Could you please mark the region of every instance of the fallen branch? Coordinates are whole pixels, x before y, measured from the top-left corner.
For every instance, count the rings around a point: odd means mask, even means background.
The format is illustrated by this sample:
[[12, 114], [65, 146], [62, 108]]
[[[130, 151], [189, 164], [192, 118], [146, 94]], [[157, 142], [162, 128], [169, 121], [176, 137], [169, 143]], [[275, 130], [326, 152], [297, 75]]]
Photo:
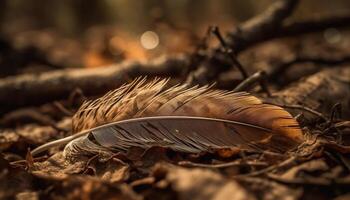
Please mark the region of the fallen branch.
[[188, 59], [183, 56], [179, 56], [175, 57], [163, 57], [146, 63], [136, 62], [126, 62], [108, 67], [102, 68], [86, 69], [60, 70], [44, 73], [37, 75], [33, 74], [27, 75], [22, 75], [0, 79], [0, 108], [3, 110], [9, 109], [17, 106], [36, 105], [41, 103], [63, 98], [67, 98], [71, 92], [78, 88], [82, 90], [84, 94], [91, 95], [100, 94], [112, 89], [116, 88], [136, 77], [145, 75], [152, 76], [162, 76], [179, 75], [184, 68], [188, 65]]
[[243, 50], [247, 47], [253, 44], [265, 40], [263, 39], [272, 34], [282, 26], [284, 20], [292, 14], [300, 0], [284, 0], [282, 1], [278, 1], [272, 5], [262, 13], [256, 16], [242, 24], [238, 26], [234, 32], [229, 34], [227, 38], [228, 40], [228, 45], [238, 53]]
[[[126, 62], [106, 68], [90, 69], [62, 70], [35, 75], [23, 75], [0, 79], [0, 108], [3, 112], [17, 106], [37, 105], [38, 104], [67, 97], [73, 90], [81, 88], [85, 94], [90, 95], [99, 94], [115, 88], [128, 81], [140, 75], [159, 76], [178, 75], [189, 67], [189, 59], [181, 56], [158, 59], [147, 63], [135, 62]], [[257, 43], [262, 42], [277, 37], [300, 34], [308, 32], [318, 31], [330, 27], [340, 27], [349, 26], [350, 16], [336, 17], [318, 20], [312, 20], [308, 22], [300, 22], [283, 26], [283, 20], [291, 14], [298, 1], [293, 0], [277, 1], [272, 7], [262, 14], [255, 17], [238, 27], [238, 30], [228, 35], [226, 42], [229, 47], [237, 53]], [[203, 85], [216, 80], [217, 76], [224, 71], [230, 69], [231, 64], [223, 61], [225, 54], [214, 52], [207, 61], [190, 74], [188, 79], [190, 83]]]
[[277, 164], [267, 167], [263, 169], [246, 174], [238, 175], [233, 178], [241, 178], [251, 176], [257, 176], [265, 174], [278, 169], [283, 168], [287, 166], [293, 165], [297, 162], [298, 158], [294, 156], [291, 156], [291, 157]]
[[266, 162], [252, 161], [240, 162], [242, 161], [234, 161], [225, 163], [217, 164], [211, 164], [195, 163], [188, 161], [182, 161], [178, 163], [178, 165], [188, 167], [193, 167], [212, 168], [225, 168], [232, 167], [249, 166], [253, 166], [262, 167], [267, 166], [267, 164]]
[[296, 35], [311, 33], [318, 32], [324, 30], [328, 28], [349, 28], [350, 26], [350, 16], [347, 12], [346, 14], [342, 14], [335, 16], [319, 18], [312, 19], [306, 20], [308, 21], [296, 22], [290, 23], [283, 26], [278, 30], [266, 36], [265, 36], [264, 40], [267, 40], [272, 38], [285, 37]]
[[[321, 31], [328, 28], [337, 28], [350, 27], [350, 16], [349, 14], [324, 18], [312, 19], [302, 22], [295, 22], [287, 24], [283, 22], [294, 12], [299, 0], [285, 0], [283, 1], [278, 1], [260, 15], [258, 15], [238, 26], [235, 31], [228, 34], [225, 42], [230, 49], [237, 54], [250, 47], [262, 42], [276, 38], [292, 36], [308, 33]], [[219, 74], [226, 70], [221, 67], [228, 65], [223, 60], [221, 55], [217, 53], [213, 53], [213, 55], [208, 58], [208, 64], [199, 66], [198, 68], [188, 75], [187, 82], [194, 84], [206, 84], [212, 82], [217, 78]], [[220, 47], [218, 47], [212, 51], [215, 52], [219, 52]]]
[[[275, 3], [263, 13], [254, 17], [246, 22], [237, 27], [235, 32], [231, 33], [228, 37], [228, 41], [220, 40], [221, 44], [224, 44], [225, 48], [229, 48], [234, 54], [237, 54], [243, 49], [242, 46], [247, 44], [256, 39], [261, 37], [260, 35], [269, 34], [267, 33], [272, 32], [278, 28], [282, 24], [283, 20], [289, 16], [292, 12], [296, 6], [299, 0], [286, 0], [282, 1], [278, 1]], [[228, 69], [227, 64], [223, 59], [223, 55], [220, 51], [221, 47], [217, 47], [211, 54], [208, 59], [207, 64], [200, 65], [198, 68], [188, 75], [187, 82], [188, 83], [193, 85], [200, 84], [200, 85], [207, 84], [215, 80], [218, 75], [219, 74]], [[237, 60], [237, 63], [234, 55], [233, 59], [235, 66], [239, 68], [242, 73], [241, 66]], [[249, 75], [243, 70], [244, 79]]]
[[219, 27], [214, 27], [212, 31], [213, 33], [218, 39], [220, 43], [224, 50], [224, 53], [228, 55], [230, 55], [229, 56], [235, 67], [239, 70], [243, 77], [244, 78], [248, 78], [249, 75], [245, 69], [238, 60], [237, 57], [236, 53], [231, 49], [229, 48], [221, 34], [218, 28]]
[[328, 120], [323, 114], [312, 109], [308, 107], [300, 105], [285, 105], [273, 103], [273, 105], [275, 105], [283, 108], [296, 109], [308, 112], [318, 117], [326, 122], [328, 121]]
[[247, 78], [234, 88], [233, 92], [247, 91], [265, 78], [266, 78], [266, 73], [263, 71], [259, 71], [255, 73], [254, 74]]
[[[256, 26], [245, 31], [243, 27], [248, 26], [244, 24], [238, 27], [237, 27], [236, 31], [232, 32], [227, 35], [227, 42], [229, 46], [237, 52], [240, 52], [256, 44], [269, 40], [277, 38], [294, 36], [304, 34], [318, 32], [324, 30], [328, 28], [350, 28], [350, 14], [342, 14], [336, 16], [317, 18], [307, 20], [299, 22], [293, 22], [281, 24], [274, 23], [275, 28], [266, 28], [263, 26]], [[251, 23], [249, 21], [245, 23]], [[256, 21], [261, 21], [260, 19]]]

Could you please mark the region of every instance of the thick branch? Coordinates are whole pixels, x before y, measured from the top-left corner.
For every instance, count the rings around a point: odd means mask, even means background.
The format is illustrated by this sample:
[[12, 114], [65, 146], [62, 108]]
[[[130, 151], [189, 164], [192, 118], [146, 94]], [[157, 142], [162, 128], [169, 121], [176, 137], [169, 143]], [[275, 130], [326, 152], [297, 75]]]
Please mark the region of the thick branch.
[[350, 15], [348, 14], [342, 14], [344, 15], [340, 15], [329, 17], [311, 19], [303, 22], [296, 22], [284, 25], [278, 30], [270, 35], [270, 37], [266, 37], [266, 39], [281, 37], [284, 37], [296, 35], [310, 33], [316, 32], [324, 30], [328, 28], [339, 28], [350, 27]]
[[16, 106], [34, 105], [53, 100], [67, 97], [74, 89], [79, 88], [89, 95], [102, 93], [119, 86], [138, 76], [148, 75], [151, 76], [164, 76], [177, 75], [182, 71], [185, 66], [188, 66], [187, 59], [183, 56], [179, 56], [175, 57], [163, 57], [147, 63], [135, 62], [124, 62], [124, 63], [103, 68], [64, 70], [60, 70], [39, 74], [41, 75], [22, 75], [13, 77], [9, 77], [4, 79], [0, 79], [0, 105], [1, 109], [9, 109]]
[[[226, 43], [236, 54], [254, 45], [271, 39], [314, 32], [320, 31], [331, 27], [335, 28], [350, 27], [350, 15], [345, 15], [320, 19], [313, 19], [308, 21], [285, 24], [284, 20], [290, 16], [296, 7], [298, 0], [285, 0], [283, 1], [278, 1], [261, 14], [254, 17], [236, 28], [236, 30], [228, 34]], [[226, 70], [219, 67], [222, 66], [226, 66], [227, 62], [223, 62], [220, 55], [214, 53], [209, 59], [208, 64], [202, 65], [197, 70], [190, 74], [187, 80], [193, 84], [199, 84], [211, 82], [217, 78], [218, 74], [219, 74]], [[219, 47], [213, 51], [218, 52]], [[217, 65], [213, 65], [209, 63], [214, 63]]]
[[[26, 75], [15, 77], [11, 77], [0, 80], [0, 109], [10, 109], [15, 106], [21, 106], [37, 104], [48, 101], [66, 97], [73, 89], [80, 88], [88, 94], [94, 94], [101, 93], [113, 88], [117, 87], [123, 83], [137, 76], [146, 75], [154, 76], [169, 75], [178, 75], [182, 69], [188, 67], [188, 59], [181, 56], [179, 57], [165, 58], [147, 63], [134, 63], [126, 62], [122, 64], [106, 68], [90, 69], [64, 70], [53, 72], [45, 73], [41, 75]], [[235, 32], [229, 35], [227, 43], [235, 52], [239, 52], [255, 44], [272, 38], [305, 33], [322, 30], [331, 27], [340, 27], [349, 26], [350, 16], [346, 16], [301, 22], [280, 26], [283, 22], [292, 12], [298, 1], [293, 0], [277, 1], [272, 7], [262, 14], [241, 25], [238, 32]], [[197, 70], [191, 73], [190, 83], [206, 84], [215, 80], [218, 74], [230, 68], [230, 64], [224, 57], [226, 56], [216, 50], [211, 55], [207, 62], [203, 63]]]
[[281, 0], [283, 1], [278, 1], [261, 14], [256, 16], [244, 23], [239, 26], [235, 37], [241, 37], [242, 40], [250, 40], [261, 37], [261, 35], [265, 35], [270, 33], [279, 28], [282, 24], [285, 19], [291, 15], [299, 1], [300, 0]]
[[[285, 0], [281, 1], [278, 1], [269, 7], [266, 11], [261, 14], [256, 16], [244, 23], [237, 27], [236, 31], [229, 35], [227, 43], [234, 53], [238, 53], [244, 46], [248, 46], [252, 41], [259, 38], [263, 35], [270, 33], [279, 28], [283, 22], [283, 20], [289, 16], [292, 13], [298, 2], [298, 0]], [[225, 70], [217, 66], [225, 65], [221, 58], [223, 56], [218, 55], [220, 51], [220, 47], [216, 48], [214, 51], [213, 56], [210, 57], [208, 64], [200, 66], [195, 72], [191, 73], [187, 79], [187, 82], [191, 84], [201, 84], [210, 82], [217, 77], [218, 74]], [[213, 65], [210, 63], [222, 63], [222, 65]]]
[[242, 31], [240, 32], [233, 32], [228, 35], [228, 42], [231, 47], [237, 52], [242, 51], [256, 44], [272, 39], [276, 38], [293, 36], [303, 34], [317, 32], [324, 30], [328, 28], [343, 28], [350, 27], [350, 14], [345, 14], [336, 16], [320, 18], [311, 19], [301, 22], [295, 22], [283, 25], [275, 29], [268, 29], [264, 30], [258, 29], [253, 30], [254, 34], [248, 34]]

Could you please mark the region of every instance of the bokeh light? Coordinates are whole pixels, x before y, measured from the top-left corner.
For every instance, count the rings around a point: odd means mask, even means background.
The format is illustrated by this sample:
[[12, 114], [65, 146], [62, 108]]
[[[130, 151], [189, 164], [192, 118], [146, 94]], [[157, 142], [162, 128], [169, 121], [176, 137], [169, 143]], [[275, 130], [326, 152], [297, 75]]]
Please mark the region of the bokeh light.
[[146, 31], [141, 35], [140, 40], [142, 47], [149, 50], [156, 48], [159, 44], [159, 39], [158, 34], [152, 31]]

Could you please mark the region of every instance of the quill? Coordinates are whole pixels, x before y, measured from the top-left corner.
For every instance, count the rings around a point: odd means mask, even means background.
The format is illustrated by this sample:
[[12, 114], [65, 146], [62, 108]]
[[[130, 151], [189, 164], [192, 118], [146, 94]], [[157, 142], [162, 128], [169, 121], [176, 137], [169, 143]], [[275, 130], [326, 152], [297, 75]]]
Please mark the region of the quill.
[[[212, 89], [208, 86], [200, 87], [189, 87], [185, 84], [166, 88], [167, 79], [155, 79], [149, 82], [144, 78], [139, 78], [134, 81], [106, 94], [102, 97], [92, 101], [86, 101], [72, 118], [72, 130], [78, 134], [52, 142], [56, 145], [70, 143], [65, 146], [64, 154], [68, 157], [73, 157], [84, 154], [106, 153], [116, 151], [126, 151], [132, 147], [149, 148], [153, 146], [160, 146], [183, 152], [196, 153], [209, 150], [213, 148], [236, 147], [251, 149], [269, 149], [273, 151], [285, 152], [297, 146], [303, 139], [302, 133], [296, 120], [286, 111], [279, 107], [263, 103], [257, 98], [245, 92], [234, 92]], [[50, 147], [50, 143], [31, 152], [36, 154]]]

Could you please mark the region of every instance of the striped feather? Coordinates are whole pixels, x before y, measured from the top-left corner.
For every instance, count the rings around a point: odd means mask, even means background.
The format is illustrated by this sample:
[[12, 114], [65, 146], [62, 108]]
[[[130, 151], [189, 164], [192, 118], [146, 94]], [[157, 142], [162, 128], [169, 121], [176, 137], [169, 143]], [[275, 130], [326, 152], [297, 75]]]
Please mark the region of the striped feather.
[[208, 86], [200, 87], [189, 87], [185, 85], [179, 85], [169, 88], [165, 87], [169, 79], [155, 79], [149, 82], [145, 79], [139, 78], [134, 81], [108, 93], [99, 99], [85, 102], [73, 117], [73, 131], [77, 133], [89, 133], [67, 144], [64, 153], [68, 156], [73, 156], [84, 153], [90, 153], [120, 151], [126, 151], [131, 147], [136, 147], [148, 148], [152, 146], [161, 146], [184, 152], [196, 153], [213, 148], [237, 146], [243, 148], [266, 149], [283, 152], [295, 147], [303, 140], [302, 133], [296, 120], [286, 111], [279, 107], [262, 103], [259, 99], [245, 92], [234, 93], [229, 91], [217, 90], [212, 89]]

